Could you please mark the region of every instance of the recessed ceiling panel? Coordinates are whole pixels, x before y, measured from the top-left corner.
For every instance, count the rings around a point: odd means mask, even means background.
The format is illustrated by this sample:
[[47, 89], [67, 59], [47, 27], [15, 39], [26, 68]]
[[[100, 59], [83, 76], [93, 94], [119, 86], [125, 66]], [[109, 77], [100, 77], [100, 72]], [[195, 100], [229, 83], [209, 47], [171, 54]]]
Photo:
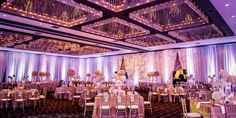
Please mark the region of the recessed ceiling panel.
[[175, 40], [172, 39], [162, 35], [158, 34], [153, 34], [155, 35], [150, 35], [141, 37], [126, 39], [126, 43], [127, 42], [138, 45], [146, 47], [150, 47], [159, 45], [163, 45], [175, 43]]
[[98, 22], [97, 22], [93, 24], [86, 25], [82, 27], [82, 30], [88, 32], [103, 36], [119, 40], [122, 39], [134, 37], [145, 35], [150, 33], [149, 31], [141, 27], [125, 21], [115, 17], [113, 18], [112, 18]]
[[72, 42], [62, 41], [53, 39], [41, 38], [36, 40], [35, 40], [28, 43], [17, 45], [13, 47], [17, 49], [27, 50], [36, 51], [52, 53], [64, 54], [73, 55], [85, 55], [90, 54], [101, 53], [113, 51], [114, 50], [106, 48], [94, 46], [87, 46], [89, 45], [81, 46], [80, 44]]
[[222, 32], [214, 25], [213, 24], [211, 25], [206, 25], [192, 28], [180, 30], [174, 31], [169, 32], [169, 36], [170, 35], [184, 41], [192, 41], [204, 39], [217, 38], [222, 37], [224, 36]]
[[0, 31], [0, 47], [10, 47], [16, 44], [22, 43], [23, 42], [32, 40], [32, 36], [26, 35], [21, 34], [17, 33], [2, 31]]
[[97, 4], [103, 7], [113, 11], [116, 12], [118, 12], [131, 8], [141, 5], [154, 1], [156, 0], [87, 0], [89, 1]]
[[1, 10], [7, 12], [23, 16], [30, 18], [39, 20], [54, 24], [60, 25], [68, 27], [74, 26], [82, 23], [96, 19], [102, 17], [102, 12], [96, 10], [90, 7], [75, 2], [71, 0], [8, 0], [8, 1], [2, 4]]
[[196, 5], [190, 0], [172, 0], [174, 1], [167, 2], [157, 5], [153, 6], [140, 10], [130, 13], [130, 18], [144, 24], [156, 29], [160, 31], [164, 31], [175, 30], [177, 29], [200, 25], [208, 23], [208, 19]]

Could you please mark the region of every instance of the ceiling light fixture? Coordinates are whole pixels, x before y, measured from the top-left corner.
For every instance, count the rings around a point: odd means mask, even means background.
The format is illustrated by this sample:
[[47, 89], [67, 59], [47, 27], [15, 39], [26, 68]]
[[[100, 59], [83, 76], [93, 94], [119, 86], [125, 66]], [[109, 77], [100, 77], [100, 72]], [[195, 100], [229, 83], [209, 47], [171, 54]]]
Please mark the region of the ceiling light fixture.
[[225, 4], [226, 7], [230, 6], [228, 5], [230, 4]]

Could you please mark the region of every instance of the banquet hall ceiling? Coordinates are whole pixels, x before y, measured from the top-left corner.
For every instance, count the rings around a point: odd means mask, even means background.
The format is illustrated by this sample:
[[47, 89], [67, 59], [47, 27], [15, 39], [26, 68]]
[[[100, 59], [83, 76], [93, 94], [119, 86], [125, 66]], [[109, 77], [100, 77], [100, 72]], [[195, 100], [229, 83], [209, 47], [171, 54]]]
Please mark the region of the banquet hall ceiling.
[[[10, 0], [1, 1], [1, 9], [0, 13], [4, 14], [0, 21], [0, 25], [10, 26], [15, 28], [5, 30], [1, 26], [0, 37], [1, 47], [44, 52], [72, 55], [83, 55], [108, 53], [118, 51], [128, 50], [140, 52], [146, 52], [151, 47], [194, 41], [230, 36], [234, 35], [230, 28], [210, 1], [211, 0]], [[34, 31], [34, 33], [30, 33], [25, 31]], [[18, 28], [23, 30], [13, 30]], [[72, 41], [66, 39], [76, 39]], [[57, 37], [52, 37], [53, 34]], [[28, 22], [28, 20], [33, 22]]]

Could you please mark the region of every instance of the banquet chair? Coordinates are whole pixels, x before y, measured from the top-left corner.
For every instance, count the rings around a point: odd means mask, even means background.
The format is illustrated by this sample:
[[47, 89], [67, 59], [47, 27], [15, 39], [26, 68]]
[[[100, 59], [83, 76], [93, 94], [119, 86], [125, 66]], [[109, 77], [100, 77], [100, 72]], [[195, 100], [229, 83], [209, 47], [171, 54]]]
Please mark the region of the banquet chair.
[[83, 93], [83, 98], [82, 98], [84, 101], [84, 118], [86, 116], [86, 112], [89, 111], [93, 111], [94, 106], [94, 102], [91, 102], [91, 98], [92, 100], [91, 96], [90, 98], [91, 94], [90, 90], [84, 90]]
[[116, 98], [116, 118], [117, 118], [120, 112], [123, 113], [121, 112], [125, 113], [125, 118], [127, 118], [127, 96], [123, 94], [119, 95], [117, 95]]
[[34, 110], [36, 105], [38, 103], [36, 102], [40, 103], [40, 95], [38, 90], [36, 89], [32, 89], [30, 94], [29, 95], [28, 100], [33, 102]]
[[111, 110], [110, 112], [111, 108], [111, 98], [109, 94], [104, 94], [101, 96], [100, 105], [100, 118], [102, 117], [103, 113], [103, 112], [108, 111], [108, 116], [111, 117], [112, 117], [111, 114]]
[[83, 87], [79, 85], [79, 87], [78, 85], [75, 89], [75, 92], [73, 92], [72, 97], [72, 105], [73, 105], [76, 99], [80, 100], [82, 91], [84, 88], [85, 87]]
[[152, 101], [154, 101], [154, 97], [155, 98], [159, 101], [159, 97], [160, 93], [158, 88], [157, 87], [157, 91], [154, 91], [150, 92], [152, 91], [148, 92], [152, 95], [150, 96]]
[[55, 91], [55, 93], [57, 93], [56, 97], [57, 96], [60, 98], [58, 99], [63, 99], [63, 98], [65, 94], [65, 89], [64, 88], [66, 87], [64, 87], [60, 86], [62, 87], [57, 87]]
[[129, 113], [129, 117], [131, 118], [132, 116], [132, 111], [136, 111], [137, 112], [136, 116], [140, 115], [139, 114], [139, 105], [140, 101], [139, 103], [140, 99], [140, 96], [136, 94], [130, 94], [129, 96], [128, 94], [128, 99], [129, 105], [128, 103]]
[[150, 91], [148, 94], [148, 100], [146, 101], [144, 101], [144, 108], [150, 110], [152, 115], [153, 112], [152, 111], [152, 102], [151, 98], [152, 100], [151, 96], [152, 98], [152, 93]]
[[163, 89], [160, 95], [160, 99], [163, 98], [163, 102], [165, 102], [166, 99], [168, 102], [168, 91], [166, 87], [163, 92]]
[[225, 105], [225, 112], [226, 118], [236, 118], [236, 112], [235, 114], [236, 110], [236, 105]]
[[186, 99], [185, 98], [181, 98], [181, 102], [183, 111], [183, 118], [201, 118], [201, 115], [199, 113], [195, 113], [193, 112], [189, 113], [187, 112]]
[[172, 94], [174, 100], [174, 104], [176, 101], [176, 99], [177, 97], [180, 102], [180, 95], [182, 92], [180, 88], [178, 87], [176, 87], [172, 90], [174, 90]]
[[16, 109], [16, 105], [20, 104], [21, 106], [22, 104], [22, 108], [24, 112], [24, 107], [26, 100], [26, 94], [24, 90], [16, 90], [14, 94], [14, 98], [13, 103], [14, 111]]
[[39, 96], [40, 100], [44, 100], [43, 101], [45, 107], [46, 102], [45, 104], [46, 100], [47, 92], [47, 88], [45, 87], [44, 86], [42, 94]]
[[3, 89], [0, 93], [0, 99], [1, 105], [2, 107], [5, 102], [5, 106], [7, 112], [7, 110], [8, 106], [11, 100], [12, 100], [11, 97], [10, 90], [6, 89]]

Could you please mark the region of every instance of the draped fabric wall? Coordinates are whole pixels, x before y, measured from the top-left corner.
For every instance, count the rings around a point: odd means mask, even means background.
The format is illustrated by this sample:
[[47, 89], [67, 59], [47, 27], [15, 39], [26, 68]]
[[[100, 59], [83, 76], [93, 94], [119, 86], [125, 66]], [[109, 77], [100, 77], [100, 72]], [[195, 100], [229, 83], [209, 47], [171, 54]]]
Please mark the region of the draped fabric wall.
[[7, 53], [5, 52], [0, 52], [0, 82], [4, 81], [3, 80], [4, 75], [6, 68], [6, 58], [5, 58]]
[[206, 83], [208, 82], [208, 75], [217, 74], [220, 69], [223, 69], [227, 71], [232, 75], [236, 75], [236, 53], [234, 52], [236, 49], [236, 44], [226, 44], [222, 45], [215, 45], [203, 47], [190, 48], [174, 50], [168, 50], [153, 52], [132, 54], [126, 55], [110, 56], [104, 57], [83, 59], [75, 58], [63, 57], [44, 55], [24, 53], [14, 52], [8, 52], [0, 51], [0, 81], [2, 81], [6, 69], [6, 80], [8, 81], [8, 76], [16, 75], [17, 81], [20, 81], [25, 75], [29, 75], [29, 79], [32, 79], [31, 75], [32, 71], [48, 72], [52, 73], [51, 74], [50, 80], [68, 80], [67, 72], [69, 69], [73, 69], [80, 75], [82, 79], [86, 79], [86, 74], [95, 72], [96, 70], [100, 70], [104, 75], [106, 81], [111, 80], [113, 72], [119, 70], [121, 63], [122, 57], [124, 57], [127, 73], [128, 71], [129, 78], [133, 79], [134, 83], [137, 84], [138, 80], [147, 78], [147, 72], [156, 70], [160, 72], [162, 80], [162, 82], [166, 82], [170, 79], [172, 79], [172, 73], [174, 69], [175, 61], [178, 51], [183, 68], [186, 68], [189, 74], [193, 74], [196, 81]]

